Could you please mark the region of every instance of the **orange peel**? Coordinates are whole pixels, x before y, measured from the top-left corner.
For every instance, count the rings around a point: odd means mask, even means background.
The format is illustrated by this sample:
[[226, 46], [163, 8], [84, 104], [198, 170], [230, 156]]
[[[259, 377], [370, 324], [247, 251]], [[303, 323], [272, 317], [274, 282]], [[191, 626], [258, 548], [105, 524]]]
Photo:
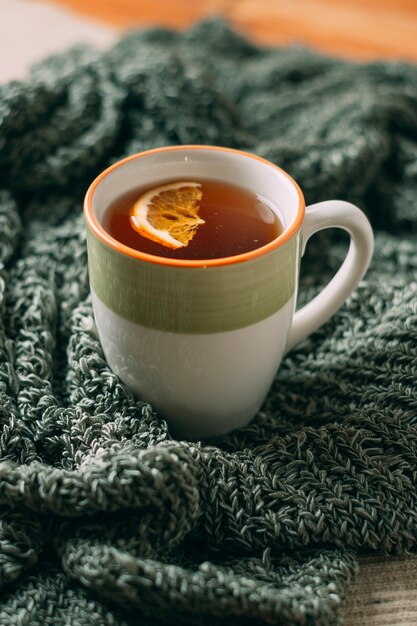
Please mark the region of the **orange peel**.
[[186, 247], [196, 233], [199, 226], [206, 222], [198, 216], [202, 197], [202, 187], [200, 183], [189, 181], [180, 181], [166, 184], [152, 189], [144, 193], [135, 203], [130, 212], [130, 221], [133, 228], [141, 235], [149, 239], [172, 249]]

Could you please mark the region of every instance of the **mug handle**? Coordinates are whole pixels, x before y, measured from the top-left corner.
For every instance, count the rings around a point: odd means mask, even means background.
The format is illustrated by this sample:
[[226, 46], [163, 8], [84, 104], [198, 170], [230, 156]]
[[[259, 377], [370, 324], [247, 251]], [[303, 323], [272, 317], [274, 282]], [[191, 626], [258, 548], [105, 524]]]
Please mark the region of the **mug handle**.
[[325, 322], [338, 310], [358, 284], [366, 272], [373, 253], [373, 234], [369, 221], [361, 210], [353, 204], [338, 200], [330, 200], [307, 206], [303, 227], [302, 244], [302, 256], [304, 253], [307, 241], [315, 233], [323, 229], [336, 227], [347, 231], [351, 239], [348, 253], [341, 267], [324, 289], [310, 302], [295, 313], [289, 335], [286, 348], [287, 352]]

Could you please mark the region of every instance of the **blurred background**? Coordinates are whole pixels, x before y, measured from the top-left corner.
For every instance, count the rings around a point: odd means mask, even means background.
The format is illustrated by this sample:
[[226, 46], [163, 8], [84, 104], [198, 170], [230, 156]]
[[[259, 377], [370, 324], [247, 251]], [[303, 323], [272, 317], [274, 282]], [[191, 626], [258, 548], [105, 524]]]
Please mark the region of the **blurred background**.
[[266, 45], [303, 44], [323, 52], [357, 60], [366, 60], [380, 58], [402, 59], [417, 61], [417, 0], [174, 0], [73, 0], [0, 0], [0, 83], [15, 78], [24, 78], [31, 63], [50, 53], [63, 50], [74, 43], [83, 42], [102, 48], [108, 46], [122, 33], [133, 28], [159, 24], [181, 29], [199, 19], [211, 16], [223, 16], [243, 33]]

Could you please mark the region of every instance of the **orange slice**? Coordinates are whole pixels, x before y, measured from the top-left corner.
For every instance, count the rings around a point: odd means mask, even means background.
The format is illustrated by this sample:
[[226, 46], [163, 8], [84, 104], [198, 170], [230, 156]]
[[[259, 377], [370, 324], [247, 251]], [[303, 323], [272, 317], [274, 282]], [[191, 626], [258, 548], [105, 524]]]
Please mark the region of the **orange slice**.
[[187, 246], [196, 233], [198, 226], [205, 223], [198, 215], [202, 197], [201, 183], [182, 181], [167, 184], [153, 189], [142, 195], [135, 203], [130, 213], [130, 219], [132, 227], [143, 236], [167, 247], [174, 249]]

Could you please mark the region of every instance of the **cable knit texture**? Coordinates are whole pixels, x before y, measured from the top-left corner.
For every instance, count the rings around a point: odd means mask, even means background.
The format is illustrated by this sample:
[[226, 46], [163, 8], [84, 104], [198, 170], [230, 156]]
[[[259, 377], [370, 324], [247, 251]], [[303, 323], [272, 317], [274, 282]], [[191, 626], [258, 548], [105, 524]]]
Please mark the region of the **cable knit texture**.
[[[317, 55], [302, 48], [273, 49], [256, 47], [219, 20], [201, 22], [183, 34], [161, 29], [132, 33], [104, 54], [80, 47], [35, 66], [27, 83], [14, 82], [0, 87], [0, 524], [0, 625], [126, 626], [168, 624], [226, 624], [335, 625], [338, 621], [338, 608], [356, 570], [359, 551], [408, 552], [417, 542], [417, 386], [417, 68], [403, 63], [354, 64]], [[152, 407], [135, 398], [109, 369], [96, 336], [89, 295], [82, 199], [89, 182], [106, 166], [123, 156], [152, 147], [183, 143], [219, 144], [254, 152], [284, 167], [302, 185], [308, 203], [336, 197], [358, 203], [368, 214], [376, 233], [376, 251], [368, 275], [337, 315], [285, 358], [262, 410], [248, 427], [204, 444], [176, 441]], [[309, 300], [337, 269], [347, 250], [344, 236], [328, 231], [311, 239], [304, 258], [299, 301]]]

